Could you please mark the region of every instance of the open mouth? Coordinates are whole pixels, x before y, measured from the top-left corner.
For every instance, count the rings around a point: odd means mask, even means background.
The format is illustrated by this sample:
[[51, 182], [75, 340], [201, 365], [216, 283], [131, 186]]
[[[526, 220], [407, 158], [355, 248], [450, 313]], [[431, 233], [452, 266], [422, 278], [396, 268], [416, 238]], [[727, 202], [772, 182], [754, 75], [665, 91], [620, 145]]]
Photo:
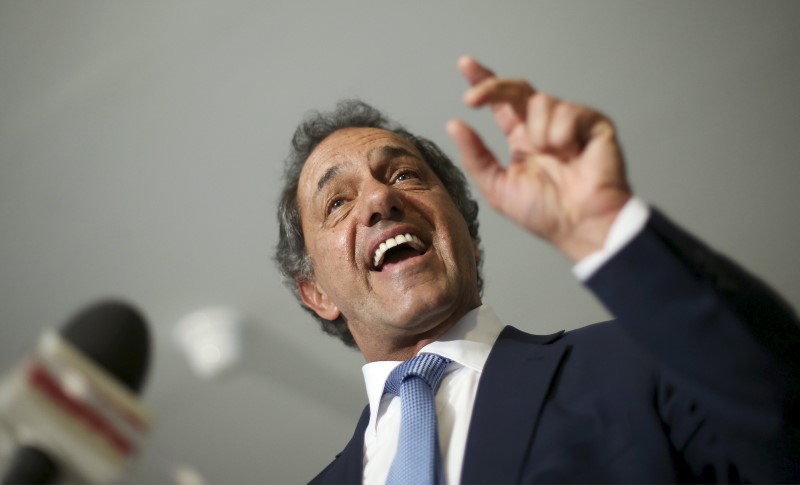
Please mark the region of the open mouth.
[[407, 233], [392, 237], [381, 243], [375, 251], [373, 258], [373, 269], [378, 271], [382, 270], [385, 265], [400, 262], [410, 258], [418, 256], [424, 253], [427, 249], [425, 245], [417, 236]]

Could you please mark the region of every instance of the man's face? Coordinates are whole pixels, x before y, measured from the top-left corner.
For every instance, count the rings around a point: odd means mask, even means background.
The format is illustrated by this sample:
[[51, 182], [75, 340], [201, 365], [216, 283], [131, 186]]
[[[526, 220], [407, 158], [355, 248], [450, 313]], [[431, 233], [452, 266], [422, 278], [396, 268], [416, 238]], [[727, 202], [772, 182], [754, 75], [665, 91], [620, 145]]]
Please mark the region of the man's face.
[[388, 131], [370, 128], [347, 128], [335, 132], [320, 143], [307, 160], [300, 176], [298, 198], [306, 247], [314, 268], [314, 282], [300, 282], [301, 294], [305, 302], [323, 318], [332, 320], [343, 314], [360, 348], [380, 340], [403, 341], [433, 332], [480, 303], [476, 280], [477, 248], [468, 231], [466, 223], [439, 179], [414, 147], [404, 139]]

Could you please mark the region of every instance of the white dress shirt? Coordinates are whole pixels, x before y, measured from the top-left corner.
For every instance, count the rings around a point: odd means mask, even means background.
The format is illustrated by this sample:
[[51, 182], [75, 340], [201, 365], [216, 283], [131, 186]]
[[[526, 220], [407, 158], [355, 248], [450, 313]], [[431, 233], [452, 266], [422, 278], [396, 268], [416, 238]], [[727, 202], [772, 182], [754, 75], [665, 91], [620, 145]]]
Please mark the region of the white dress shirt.
[[[484, 305], [471, 311], [438, 340], [423, 347], [420, 353], [435, 353], [453, 361], [447, 368], [435, 398], [440, 445], [447, 483], [459, 483], [470, 418], [480, 376], [492, 346], [503, 328], [492, 310]], [[400, 427], [400, 398], [391, 394], [382, 395], [386, 378], [401, 361], [381, 361], [365, 364], [362, 369], [367, 387], [370, 409], [370, 420], [365, 433], [364, 449], [364, 484], [385, 484], [389, 469], [396, 451]]]
[[[434, 353], [452, 360], [447, 369], [435, 397], [439, 439], [446, 484], [459, 484], [468, 431], [479, 380], [490, 351], [504, 326], [489, 306], [483, 305], [468, 313], [439, 339], [422, 348], [419, 353]], [[376, 361], [362, 367], [369, 402], [370, 418], [364, 437], [363, 480], [365, 484], [385, 484], [389, 469], [395, 455], [400, 428], [400, 400], [398, 396], [383, 393], [386, 378], [401, 361]], [[650, 211], [640, 199], [631, 198], [614, 222], [602, 249], [586, 257], [573, 268], [574, 275], [584, 282], [643, 229]]]

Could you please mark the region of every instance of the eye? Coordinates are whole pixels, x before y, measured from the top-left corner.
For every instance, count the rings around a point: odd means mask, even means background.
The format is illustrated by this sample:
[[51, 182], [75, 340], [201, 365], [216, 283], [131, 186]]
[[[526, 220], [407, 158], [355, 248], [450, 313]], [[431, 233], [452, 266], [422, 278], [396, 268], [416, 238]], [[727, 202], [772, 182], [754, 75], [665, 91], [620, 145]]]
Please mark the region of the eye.
[[419, 178], [418, 174], [415, 172], [411, 170], [403, 170], [398, 173], [395, 178], [395, 182], [400, 182], [411, 179], [415, 179]]
[[329, 213], [341, 207], [347, 201], [343, 198], [339, 197], [335, 198], [333, 198], [330, 202], [327, 207], [327, 212]]

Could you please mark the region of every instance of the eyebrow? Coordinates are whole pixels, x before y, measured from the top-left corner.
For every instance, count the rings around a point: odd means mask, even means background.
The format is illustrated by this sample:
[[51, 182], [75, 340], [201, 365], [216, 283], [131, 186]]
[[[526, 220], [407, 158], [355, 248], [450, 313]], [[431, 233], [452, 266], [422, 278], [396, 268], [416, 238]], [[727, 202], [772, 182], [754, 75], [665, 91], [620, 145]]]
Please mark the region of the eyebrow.
[[327, 183], [339, 173], [340, 168], [337, 164], [336, 166], [329, 167], [318, 181], [317, 185], [318, 191], [322, 189]]

